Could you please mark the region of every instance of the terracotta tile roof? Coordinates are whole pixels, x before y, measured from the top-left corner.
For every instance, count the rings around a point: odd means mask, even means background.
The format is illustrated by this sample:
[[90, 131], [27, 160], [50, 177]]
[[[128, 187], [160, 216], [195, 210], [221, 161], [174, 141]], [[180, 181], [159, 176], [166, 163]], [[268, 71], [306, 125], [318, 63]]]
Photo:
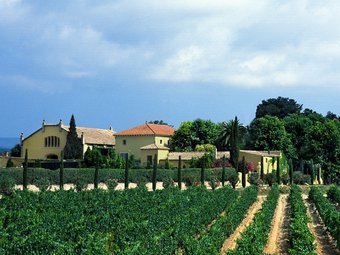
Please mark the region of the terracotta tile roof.
[[155, 135], [172, 136], [175, 130], [173, 127], [167, 125], [151, 124], [146, 123], [117, 133], [115, 133], [115, 136], [129, 136], [148, 135]]
[[270, 151], [270, 153], [267, 152], [269, 151], [263, 151], [247, 150], [240, 150], [240, 152], [241, 152], [254, 155], [262, 156], [267, 157], [280, 156], [281, 154], [281, 152], [279, 151]]
[[[88, 127], [76, 127], [78, 137], [81, 137], [82, 133], [84, 134], [85, 142], [86, 144], [101, 145], [108, 145], [112, 146], [115, 145], [115, 139], [114, 134], [116, 133], [112, 130], [108, 129], [86, 128]], [[63, 128], [67, 131], [69, 131], [69, 126], [63, 126]]]
[[169, 148], [163, 145], [150, 144], [145, 146], [144, 146], [139, 149], [144, 150], [159, 150], [157, 149], [162, 150], [169, 150]]
[[[181, 156], [181, 159], [184, 160], [190, 160], [193, 158], [201, 158], [204, 154], [204, 152], [170, 152], [168, 156], [168, 159], [171, 160], [178, 160], [179, 156]], [[229, 151], [218, 151], [216, 156], [216, 160], [217, 159], [223, 158], [224, 155], [226, 158], [230, 158], [230, 155]]]

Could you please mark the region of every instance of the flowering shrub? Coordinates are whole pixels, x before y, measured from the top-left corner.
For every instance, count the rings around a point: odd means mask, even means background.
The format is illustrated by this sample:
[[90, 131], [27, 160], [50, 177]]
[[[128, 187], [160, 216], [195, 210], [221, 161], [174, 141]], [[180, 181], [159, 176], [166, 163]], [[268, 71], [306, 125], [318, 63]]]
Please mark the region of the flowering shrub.
[[[254, 162], [246, 162], [248, 161], [245, 162], [246, 166], [246, 174], [248, 174], [250, 172], [254, 172], [255, 168], [254, 164], [252, 163]], [[239, 161], [238, 166], [238, 172], [242, 172], [243, 162], [241, 161], [243, 160]]]

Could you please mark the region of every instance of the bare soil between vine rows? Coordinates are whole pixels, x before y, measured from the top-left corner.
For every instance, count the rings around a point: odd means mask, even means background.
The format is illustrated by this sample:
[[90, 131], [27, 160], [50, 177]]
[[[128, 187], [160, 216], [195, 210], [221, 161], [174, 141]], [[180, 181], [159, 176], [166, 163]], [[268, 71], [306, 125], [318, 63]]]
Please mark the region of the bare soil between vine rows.
[[339, 250], [337, 249], [334, 241], [332, 238], [326, 230], [324, 225], [315, 206], [309, 199], [305, 198], [304, 200], [305, 204], [307, 207], [307, 214], [311, 221], [308, 225], [309, 228], [311, 232], [314, 236], [316, 240], [315, 240], [317, 247], [316, 252], [320, 255], [336, 255], [340, 254]]
[[221, 249], [220, 254], [225, 254], [225, 251], [235, 249], [236, 245], [236, 240], [239, 239], [244, 230], [250, 225], [253, 220], [254, 216], [257, 211], [261, 209], [263, 203], [266, 197], [264, 196], [258, 196], [258, 198], [255, 202], [249, 209], [245, 217], [240, 224], [229, 238], [226, 239]]

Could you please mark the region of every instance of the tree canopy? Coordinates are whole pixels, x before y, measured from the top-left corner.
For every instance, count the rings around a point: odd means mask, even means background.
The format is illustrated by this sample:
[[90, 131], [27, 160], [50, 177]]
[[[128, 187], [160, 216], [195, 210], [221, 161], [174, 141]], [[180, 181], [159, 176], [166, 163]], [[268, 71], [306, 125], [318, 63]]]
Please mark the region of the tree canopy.
[[216, 124], [210, 120], [197, 119], [193, 121], [188, 121], [182, 122], [179, 128], [175, 132], [173, 136], [171, 137], [170, 142], [171, 149], [175, 151], [194, 151], [197, 145], [207, 144], [211, 144], [216, 145], [217, 138], [220, 131], [220, 124]]
[[272, 98], [265, 100], [261, 101], [263, 102], [257, 106], [256, 113], [256, 118], [260, 118], [266, 116], [266, 115], [275, 116], [279, 118], [283, 118], [289, 114], [300, 113], [302, 109], [302, 105], [298, 104], [294, 99], [285, 98], [283, 97], [280, 97], [276, 98]]

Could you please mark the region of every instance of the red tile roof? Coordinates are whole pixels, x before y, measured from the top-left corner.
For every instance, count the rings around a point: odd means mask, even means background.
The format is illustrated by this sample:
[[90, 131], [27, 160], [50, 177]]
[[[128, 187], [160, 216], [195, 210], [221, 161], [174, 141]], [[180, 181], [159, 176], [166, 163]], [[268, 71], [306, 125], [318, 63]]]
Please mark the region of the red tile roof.
[[173, 127], [167, 125], [151, 124], [145, 123], [145, 124], [132, 128], [116, 133], [115, 132], [115, 136], [129, 136], [148, 135], [157, 135], [168, 136], [172, 136], [175, 130]]

